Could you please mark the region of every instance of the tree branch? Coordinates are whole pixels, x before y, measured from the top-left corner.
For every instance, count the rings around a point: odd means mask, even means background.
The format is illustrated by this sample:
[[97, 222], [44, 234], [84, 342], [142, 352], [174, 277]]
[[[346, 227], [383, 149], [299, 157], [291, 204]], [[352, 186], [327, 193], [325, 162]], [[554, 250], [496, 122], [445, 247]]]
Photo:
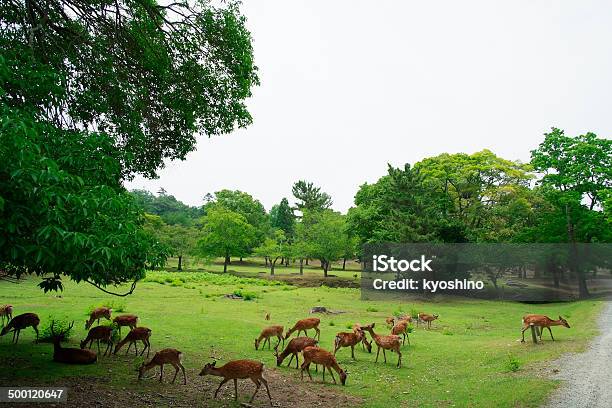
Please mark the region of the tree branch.
[[134, 281], [131, 286], [130, 290], [127, 292], [122, 294], [116, 293], [109, 291], [95, 283], [89, 280], [84, 281], [88, 283], [100, 290], [108, 294], [109, 294], [120, 297], [125, 297], [133, 293], [136, 287], [137, 280]]

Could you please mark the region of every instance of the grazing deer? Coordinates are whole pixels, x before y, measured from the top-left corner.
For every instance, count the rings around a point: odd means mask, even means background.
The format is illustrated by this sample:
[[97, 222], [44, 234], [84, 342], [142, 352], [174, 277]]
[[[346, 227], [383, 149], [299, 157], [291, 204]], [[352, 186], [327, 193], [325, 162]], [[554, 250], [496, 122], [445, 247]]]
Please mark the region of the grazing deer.
[[408, 343], [410, 346], [410, 341], [409, 337], [408, 328], [409, 322], [406, 320], [399, 320], [393, 327], [391, 330], [391, 334], [394, 335], [402, 335], [403, 339], [402, 340], [402, 345], [404, 345], [405, 344], [405, 340], [408, 339]]
[[355, 332], [356, 334], [359, 330], [363, 333], [362, 344], [362, 349], [367, 349], [368, 352], [371, 353], [371, 348], [372, 348], [371, 344], [368, 340], [362, 325], [359, 323], [355, 323], [352, 328], [354, 333]]
[[107, 347], [103, 355], [104, 357], [108, 352], [109, 356], [112, 350], [113, 342], [112, 338], [113, 332], [113, 328], [110, 326], [97, 326], [90, 329], [86, 338], [80, 342], [81, 349], [86, 348], [88, 341], [89, 343], [88, 347], [90, 350], [95, 339], [97, 343], [98, 353], [99, 355], [100, 351], [100, 340], [107, 342]]
[[52, 320], [50, 328], [54, 346], [53, 361], [68, 364], [78, 364], [82, 365], [95, 363], [97, 360], [97, 355], [94, 351], [77, 348], [64, 348], [61, 346], [61, 342], [65, 336], [65, 334], [71, 330], [74, 324], [74, 320], [65, 331], [57, 333], [55, 332], [54, 327], [55, 322]]
[[12, 319], [13, 307], [12, 305], [3, 305], [1, 306], [0, 307], [0, 316], [2, 319], [2, 325], [4, 326], [6, 319], [7, 324]]
[[401, 359], [402, 355], [400, 349], [401, 346], [400, 341], [400, 337], [396, 335], [387, 335], [385, 336], [376, 334], [373, 329], [375, 325], [375, 323], [370, 324], [372, 325], [364, 326], [364, 330], [368, 331], [377, 345], [377, 354], [375, 362], [378, 362], [379, 353], [382, 348], [383, 351], [384, 361], [386, 364], [386, 355], [385, 350], [395, 351], [398, 355], [398, 360], [397, 367], [401, 369]]
[[36, 341], [38, 341], [39, 334], [38, 327], [40, 320], [38, 316], [34, 313], [25, 313], [15, 317], [4, 327], [0, 333], [0, 336], [5, 336], [12, 328], [13, 332], [13, 337], [12, 342], [17, 344], [19, 337], [20, 331], [26, 328], [31, 326], [36, 333]]
[[567, 328], [570, 328], [569, 322], [560, 316], [558, 320], [554, 320], [544, 315], [528, 314], [523, 317], [522, 320], [523, 327], [521, 331], [522, 333], [522, 338], [521, 342], [525, 342], [524, 336], [524, 332], [532, 325], [539, 328], [539, 338], [542, 342], [542, 333], [544, 328], [548, 329], [552, 339], [554, 342], [554, 338], [552, 334], [551, 326], [563, 326]]
[[92, 326], [93, 322], [97, 320], [98, 326], [102, 317], [106, 318], [107, 320], [111, 320], [112, 309], [102, 306], [104, 307], [99, 307], [94, 309], [90, 314], [89, 319], [85, 321], [85, 329], [87, 330]]
[[430, 314], [423, 313], [419, 313], [417, 316], [417, 327], [419, 323], [427, 323], [428, 330], [429, 328], [430, 330], [431, 326], [431, 325], [434, 320], [438, 319], [439, 315], [435, 314], [430, 315]]
[[[337, 333], [334, 343], [334, 353], [333, 351], [334, 357], [338, 350], [343, 347], [351, 347], [351, 357], [355, 360], [354, 352], [354, 348], [356, 344], [362, 343], [365, 335], [361, 326], [360, 328], [351, 332], [341, 332]], [[371, 352], [371, 344], [367, 344], [369, 345], [368, 352]]]
[[200, 372], [199, 376], [211, 375], [223, 377], [223, 379], [216, 390], [214, 396], [215, 399], [221, 387], [230, 380], [234, 380], [235, 396], [236, 401], [238, 396], [237, 383], [237, 379], [244, 379], [249, 378], [256, 384], [256, 389], [248, 403], [252, 402], [262, 383], [265, 385], [271, 407], [272, 401], [268, 386], [267, 380], [263, 376], [263, 363], [251, 360], [236, 360], [231, 361], [220, 367], [215, 367], [216, 361], [206, 364]]
[[281, 354], [278, 354], [278, 350], [279, 349], [275, 348], [275, 356], [277, 360], [277, 366], [281, 366], [282, 363], [287, 356], [292, 355], [287, 365], [288, 367], [295, 357], [296, 361], [296, 369], [299, 368], [299, 353], [303, 351], [307, 347], [311, 346], [315, 346], [318, 342], [317, 340], [312, 338], [306, 337], [296, 337], [290, 341], [286, 347]]
[[186, 385], [186, 380], [185, 369], [182, 363], [183, 353], [173, 348], [167, 348], [156, 352], [153, 358], [147, 363], [143, 362], [138, 370], [139, 372], [138, 379], [140, 380], [143, 376], [145, 372], [157, 366], [160, 366], [160, 372], [159, 381], [162, 382], [163, 378], [163, 366], [166, 364], [171, 364], [175, 369], [175, 374], [172, 381], [174, 383], [180, 368], [182, 371], [184, 378], [184, 385]]
[[275, 337], [279, 340], [275, 346], [275, 350], [282, 341], [284, 346], [283, 330], [284, 330], [283, 326], [276, 325], [274, 326], [270, 326], [263, 329], [258, 338], [255, 339], [255, 348], [257, 351], [262, 339], [265, 339], [262, 345], [262, 349], [264, 348], [267, 341], [270, 350], [270, 338]]
[[303, 372], [307, 371], [309, 377], [312, 382], [312, 378], [309, 369], [311, 363], [323, 365], [323, 381], [325, 381], [325, 370], [327, 369], [336, 385], [337, 383], [333, 374], [332, 368], [339, 374], [342, 385], [345, 385], [347, 376], [346, 372], [340, 368], [333, 354], [321, 348], [315, 346], [305, 347], [303, 351], [304, 361], [301, 366], [301, 378], [303, 381]]
[[127, 326], [131, 328], [129, 329], [133, 329], [137, 327], [138, 319], [137, 315], [127, 314], [125, 315], [116, 316], [113, 320], [113, 323], [117, 324], [117, 325], [119, 329], [119, 333], [121, 334], [121, 327], [123, 326]]
[[124, 339], [119, 342], [116, 346], [113, 354], [117, 354], [117, 353], [125, 344], [129, 342], [128, 347], [126, 351], [126, 356], [129, 352], [129, 350], [133, 343], [135, 349], [136, 355], [138, 355], [137, 346], [137, 341], [142, 341], [144, 347], [140, 355], [143, 355], [145, 350], [147, 350], [147, 357], [148, 359], [150, 348], [150, 343], [149, 339], [151, 335], [152, 331], [148, 328], [144, 327], [136, 327], [129, 332]]
[[386, 318], [385, 321], [387, 325], [387, 327], [391, 328], [395, 323], [395, 317], [391, 316]]
[[308, 337], [307, 330], [314, 329], [316, 333], [313, 338], [320, 340], [320, 331], [318, 327], [320, 323], [320, 318], [307, 318], [298, 321], [292, 328], [288, 330], [285, 336], [285, 339], [288, 339], [292, 333], [297, 331], [297, 335], [299, 336], [300, 332], [303, 331], [306, 337], [307, 335]]

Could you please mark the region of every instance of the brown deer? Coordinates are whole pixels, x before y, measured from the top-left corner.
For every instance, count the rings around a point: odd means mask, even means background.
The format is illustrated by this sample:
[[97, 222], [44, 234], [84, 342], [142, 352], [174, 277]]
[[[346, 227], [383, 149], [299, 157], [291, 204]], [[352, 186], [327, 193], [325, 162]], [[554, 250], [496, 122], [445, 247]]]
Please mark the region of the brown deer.
[[325, 381], [325, 372], [326, 368], [332, 377], [334, 384], [337, 384], [332, 369], [333, 368], [339, 375], [342, 385], [345, 385], [347, 376], [346, 372], [340, 368], [333, 354], [319, 347], [313, 346], [305, 348], [303, 351], [304, 361], [301, 366], [301, 378], [303, 381], [303, 372], [306, 370], [311, 381], [313, 380], [309, 370], [310, 364], [312, 363], [323, 366], [323, 381]]
[[391, 334], [394, 335], [400, 335], [403, 337], [402, 341], [402, 345], [404, 345], [406, 340], [407, 339], [408, 339], [408, 343], [410, 346], [410, 341], [409, 337], [408, 328], [409, 322], [406, 320], [399, 320], [393, 327], [391, 330]]
[[153, 358], [147, 363], [143, 362], [138, 370], [139, 372], [138, 379], [140, 380], [143, 376], [145, 372], [157, 366], [160, 366], [160, 372], [159, 381], [162, 382], [163, 378], [163, 367], [166, 363], [172, 365], [175, 369], [175, 374], [173, 378], [172, 383], [176, 382], [175, 381], [180, 368], [182, 371], [184, 378], [184, 385], [186, 385], [186, 378], [185, 369], [182, 363], [183, 353], [177, 350], [171, 348], [167, 348], [156, 352]]
[[137, 346], [137, 341], [142, 341], [144, 347], [140, 355], [143, 355], [145, 350], [147, 350], [147, 357], [148, 359], [150, 348], [150, 343], [149, 339], [151, 335], [152, 331], [148, 328], [144, 327], [136, 327], [129, 332], [124, 339], [119, 342], [116, 346], [113, 354], [117, 354], [117, 353], [125, 344], [129, 342], [128, 347], [126, 351], [126, 356], [129, 352], [129, 350], [133, 343], [135, 349], [136, 355], [138, 355]]
[[284, 330], [283, 326], [277, 325], [269, 326], [263, 329], [258, 338], [255, 339], [255, 348], [257, 351], [262, 339], [265, 339], [262, 345], [262, 349], [265, 348], [266, 341], [268, 343], [268, 347], [270, 350], [270, 338], [275, 337], [278, 339], [277, 343], [275, 346], [275, 350], [282, 341], [284, 346], [283, 330]]
[[308, 336], [307, 330], [314, 329], [316, 333], [313, 338], [320, 340], [320, 331], [318, 327], [320, 323], [320, 318], [307, 318], [298, 321], [292, 328], [288, 330], [285, 336], [285, 339], [288, 339], [292, 333], [297, 331], [297, 335], [299, 336], [300, 332], [304, 332], [305, 336]]
[[94, 309], [90, 314], [89, 319], [85, 321], [85, 329], [87, 330], [92, 326], [93, 322], [97, 320], [97, 324], [99, 325], [100, 319], [104, 317], [108, 320], [111, 320], [112, 309], [107, 307], [103, 306]]
[[223, 377], [223, 379], [216, 390], [214, 396], [215, 399], [221, 387], [230, 380], [234, 380], [235, 396], [235, 401], [238, 398], [237, 379], [243, 379], [250, 378], [256, 386], [256, 388], [249, 402], [252, 402], [262, 383], [264, 384], [269, 398], [270, 406], [272, 406], [272, 401], [268, 386], [267, 380], [263, 376], [263, 363], [251, 360], [236, 360], [231, 361], [220, 367], [215, 367], [216, 361], [206, 364], [200, 372], [199, 376], [211, 375]]
[[431, 330], [431, 325], [434, 320], [438, 319], [439, 315], [435, 314], [419, 313], [417, 316], [417, 327], [419, 323], [427, 323], [427, 328]]
[[31, 326], [36, 333], [36, 341], [38, 341], [39, 334], [38, 327], [40, 320], [38, 316], [34, 313], [25, 313], [15, 317], [4, 327], [0, 333], [0, 336], [5, 336], [12, 328], [13, 332], [13, 337], [12, 342], [17, 344], [19, 337], [20, 331], [26, 328]]
[[138, 318], [136, 315], [131, 314], [127, 314], [125, 315], [116, 316], [113, 320], [113, 323], [117, 324], [117, 325], [119, 329], [119, 333], [121, 334], [121, 327], [123, 326], [127, 326], [131, 329], [137, 328]]
[[523, 317], [522, 320], [523, 327], [521, 331], [522, 335], [521, 343], [525, 341], [524, 336], [524, 332], [532, 325], [539, 329], [538, 332], [540, 341], [542, 341], [542, 332], [544, 328], [547, 328], [551, 336], [551, 338], [554, 342], [554, 338], [552, 333], [551, 326], [563, 326], [567, 328], [570, 328], [569, 322], [560, 316], [558, 320], [554, 320], [544, 315], [532, 314], [528, 314]]
[[355, 323], [352, 328], [354, 333], [355, 332], [360, 331], [363, 333], [362, 345], [362, 349], [367, 349], [368, 353], [371, 353], [372, 345], [371, 347], [371, 342], [369, 342], [366, 335], [362, 325], [359, 323]]
[[91, 349], [93, 344], [94, 340], [97, 342], [98, 354], [100, 353], [100, 340], [107, 342], [107, 347], [103, 355], [104, 357], [112, 351], [113, 341], [112, 339], [113, 335], [113, 328], [110, 326], [97, 326], [90, 329], [86, 338], [79, 343], [82, 350], [86, 347], [88, 342], [89, 344], [88, 348]]
[[375, 362], [378, 362], [379, 353], [382, 348], [383, 351], [384, 361], [386, 364], [386, 355], [385, 350], [395, 351], [398, 355], [398, 360], [397, 367], [401, 369], [401, 359], [402, 355], [400, 349], [401, 346], [400, 341], [400, 337], [396, 335], [377, 335], [374, 331], [375, 323], [370, 324], [372, 325], [364, 326], [364, 330], [368, 331], [377, 345], [377, 354]]
[[290, 341], [286, 347], [281, 354], [278, 354], [278, 350], [279, 349], [275, 348], [275, 356], [277, 360], [277, 366], [281, 366], [282, 363], [287, 356], [292, 355], [287, 365], [288, 367], [295, 357], [296, 361], [296, 369], [299, 368], [299, 353], [303, 351], [307, 347], [311, 346], [315, 346], [318, 342], [317, 340], [312, 338], [306, 337], [296, 337]]
[[387, 327], [391, 328], [395, 323], [395, 317], [391, 316], [386, 318], [385, 321], [387, 325]]
[[[356, 344], [362, 343], [365, 335], [363, 331], [363, 327], [360, 328], [351, 332], [341, 332], [337, 333], [334, 343], [334, 350], [333, 354], [335, 356], [338, 350], [343, 347], [351, 347], [351, 357], [355, 360], [354, 352], [354, 348]], [[368, 352], [371, 352], [371, 344], [367, 344], [369, 345]]]
[[2, 325], [4, 326], [6, 319], [7, 324], [12, 319], [13, 307], [12, 305], [4, 305], [0, 306], [0, 316], [2, 319]]
[[66, 364], [77, 364], [82, 365], [95, 363], [97, 360], [97, 355], [94, 351], [77, 348], [64, 348], [61, 346], [61, 342], [64, 338], [66, 333], [70, 331], [74, 324], [74, 320], [66, 330], [56, 333], [54, 329], [55, 322], [52, 320], [50, 327], [51, 334], [53, 339], [54, 348], [53, 361]]

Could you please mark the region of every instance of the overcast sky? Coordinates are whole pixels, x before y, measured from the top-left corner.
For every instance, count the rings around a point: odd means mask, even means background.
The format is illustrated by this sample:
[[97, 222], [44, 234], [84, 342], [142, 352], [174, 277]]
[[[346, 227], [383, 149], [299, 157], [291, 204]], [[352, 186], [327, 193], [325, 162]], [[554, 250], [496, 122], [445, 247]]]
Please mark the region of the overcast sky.
[[244, 0], [243, 10], [254, 39], [255, 58], [261, 81], [248, 103], [254, 118], [254, 125], [227, 135], [210, 138], [202, 136], [195, 151], [185, 161], [168, 163], [157, 180], [136, 179], [127, 188], [144, 188], [155, 192], [161, 187], [189, 205], [201, 205], [204, 194], [226, 188], [246, 191], [262, 202], [268, 210], [283, 197], [291, 198], [291, 184], [300, 179], [311, 181], [333, 196], [334, 208], [343, 212], [352, 205], [355, 192], [363, 182], [373, 182], [386, 173], [387, 163], [398, 166], [445, 152], [474, 152], [486, 148], [507, 159], [529, 161], [529, 151], [537, 146], [550, 126], [560, 127], [571, 135], [592, 131], [608, 139], [612, 133], [612, 2], [583, 0], [469, 1]]

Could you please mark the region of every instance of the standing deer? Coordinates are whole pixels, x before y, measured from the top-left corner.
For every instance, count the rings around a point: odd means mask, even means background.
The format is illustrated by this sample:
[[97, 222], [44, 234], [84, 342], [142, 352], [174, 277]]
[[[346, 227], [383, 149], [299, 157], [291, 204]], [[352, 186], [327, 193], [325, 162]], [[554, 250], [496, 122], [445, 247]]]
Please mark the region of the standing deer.
[[117, 324], [117, 325], [119, 329], [119, 333], [121, 334], [121, 327], [123, 326], [127, 326], [131, 329], [137, 328], [138, 318], [136, 315], [131, 314], [127, 314], [125, 315], [116, 316], [113, 320], [113, 323]]
[[0, 316], [2, 319], [2, 325], [4, 326], [6, 319], [7, 324], [12, 319], [13, 307], [12, 305], [4, 305], [0, 306]]
[[285, 338], [284, 340], [283, 335], [284, 326], [276, 325], [274, 326], [270, 326], [263, 329], [258, 338], [255, 339], [255, 348], [257, 351], [262, 339], [265, 339], [262, 345], [262, 349], [265, 348], [266, 341], [270, 350], [270, 338], [275, 337], [278, 339], [277, 343], [275, 346], [275, 350], [282, 341], [284, 347]]
[[95, 363], [97, 360], [97, 355], [94, 351], [77, 348], [64, 348], [61, 346], [61, 342], [64, 338], [66, 333], [70, 331], [74, 324], [74, 320], [65, 331], [57, 333], [55, 332], [54, 327], [55, 322], [52, 320], [50, 328], [54, 346], [53, 361], [68, 364], [78, 364], [82, 365]]
[[215, 399], [221, 387], [230, 380], [234, 380], [235, 396], [236, 401], [238, 396], [237, 383], [237, 379], [243, 379], [250, 378], [256, 386], [256, 389], [248, 403], [252, 402], [262, 383], [264, 384], [269, 398], [270, 406], [272, 406], [272, 401], [268, 386], [267, 380], [263, 376], [263, 363], [251, 360], [236, 360], [231, 361], [220, 367], [215, 367], [216, 361], [206, 364], [200, 372], [199, 376], [211, 375], [223, 377], [223, 379], [216, 390], [214, 396]]
[[427, 323], [428, 330], [429, 329], [431, 329], [431, 325], [434, 320], [438, 319], [439, 315], [435, 314], [430, 315], [430, 314], [423, 313], [419, 313], [417, 316], [417, 327], [419, 323]]
[[373, 329], [376, 323], [372, 323], [372, 324], [364, 327], [365, 330], [369, 332], [377, 346], [377, 354], [375, 362], [378, 362], [379, 353], [382, 348], [383, 351], [384, 361], [386, 364], [386, 355], [385, 350], [395, 351], [398, 355], [398, 360], [397, 367], [401, 369], [401, 359], [402, 355], [400, 349], [401, 346], [400, 341], [400, 337], [396, 335], [387, 335], [385, 336], [376, 334]]
[[94, 339], [97, 342], [98, 354], [100, 353], [100, 340], [107, 342], [107, 347], [103, 355], [104, 357], [108, 352], [109, 356], [112, 350], [113, 342], [112, 338], [113, 336], [113, 328], [110, 326], [97, 326], [90, 329], [86, 338], [81, 341], [80, 345], [81, 349], [85, 348], [89, 342], [88, 348], [91, 349]]
[[[363, 341], [365, 335], [363, 331], [363, 327], [360, 328], [351, 332], [341, 332], [337, 333], [334, 343], [334, 353], [333, 351], [334, 357], [338, 350], [343, 347], [351, 347], [351, 356], [355, 361], [354, 351], [354, 347], [358, 344]], [[368, 352], [371, 352], [371, 344], [367, 344], [369, 345]]]
[[372, 348], [371, 344], [368, 340], [362, 325], [359, 323], [355, 323], [352, 328], [354, 333], [358, 333], [356, 332], [361, 331], [363, 333], [362, 344], [362, 349], [367, 349], [368, 353], [371, 353], [371, 348]]
[[13, 337], [12, 342], [17, 344], [19, 337], [20, 331], [26, 328], [31, 326], [36, 333], [36, 341], [38, 341], [39, 334], [38, 327], [40, 320], [38, 316], [34, 313], [25, 313], [15, 317], [4, 327], [0, 333], [0, 336], [5, 336], [12, 328], [13, 332]]
[[85, 321], [85, 329], [87, 330], [92, 326], [93, 322], [97, 320], [98, 326], [102, 317], [106, 318], [107, 320], [111, 320], [112, 309], [107, 307], [103, 306], [94, 309], [90, 314], [89, 319]]
[[408, 330], [408, 326], [409, 322], [406, 320], [399, 320], [393, 327], [391, 331], [392, 336], [393, 335], [402, 335], [403, 339], [402, 340], [402, 345], [406, 344], [405, 343], [405, 340], [408, 339], [408, 343], [410, 346], [410, 342]]
[[160, 372], [159, 381], [162, 382], [163, 378], [163, 366], [166, 364], [171, 364], [175, 369], [175, 374], [172, 381], [174, 383], [180, 368], [182, 371], [184, 378], [184, 385], [186, 385], [186, 380], [185, 369], [182, 363], [183, 353], [173, 348], [167, 348], [156, 352], [153, 358], [147, 363], [143, 362], [138, 370], [139, 372], [138, 379], [140, 380], [143, 376], [145, 372], [157, 366], [160, 366]]
[[345, 385], [347, 376], [346, 372], [340, 368], [333, 354], [321, 348], [315, 346], [305, 347], [303, 351], [304, 361], [301, 366], [301, 378], [303, 381], [303, 372], [307, 371], [309, 377], [312, 382], [312, 378], [309, 369], [311, 363], [323, 365], [323, 381], [325, 381], [325, 370], [327, 369], [336, 385], [337, 383], [333, 374], [332, 368], [339, 374], [342, 385]]
[[551, 338], [554, 342], [554, 338], [552, 333], [551, 326], [563, 326], [567, 328], [570, 328], [569, 322], [560, 316], [558, 320], [554, 320], [544, 315], [532, 314], [528, 314], [523, 317], [522, 320], [523, 327], [521, 331], [522, 335], [521, 343], [525, 341], [524, 336], [524, 332], [532, 325], [539, 328], [539, 338], [542, 342], [542, 333], [544, 328], [547, 328], [551, 336]]
[[282, 363], [287, 356], [291, 355], [290, 359], [287, 366], [290, 365], [294, 358], [296, 359], [296, 369], [299, 368], [299, 353], [303, 351], [306, 347], [315, 345], [319, 342], [315, 339], [307, 337], [296, 337], [290, 341], [286, 347], [281, 354], [278, 354], [277, 348], [275, 348], [275, 356], [277, 360], [277, 366], [281, 366]]
[[286, 332], [285, 339], [288, 339], [292, 333], [297, 331], [297, 335], [299, 336], [300, 332], [303, 331], [306, 337], [307, 335], [308, 337], [307, 330], [314, 329], [316, 333], [313, 338], [320, 340], [320, 331], [318, 327], [320, 323], [320, 318], [308, 318], [300, 320], [290, 329]]
[[135, 349], [136, 355], [138, 355], [137, 346], [137, 341], [142, 341], [144, 347], [140, 355], [143, 355], [145, 350], [147, 350], [147, 357], [148, 359], [150, 348], [150, 343], [149, 339], [151, 335], [152, 331], [148, 328], [144, 327], [136, 327], [129, 332], [124, 339], [119, 342], [116, 346], [113, 354], [117, 354], [117, 353], [125, 344], [129, 342], [128, 347], [126, 351], [126, 356], [129, 352], [129, 350], [133, 343]]

